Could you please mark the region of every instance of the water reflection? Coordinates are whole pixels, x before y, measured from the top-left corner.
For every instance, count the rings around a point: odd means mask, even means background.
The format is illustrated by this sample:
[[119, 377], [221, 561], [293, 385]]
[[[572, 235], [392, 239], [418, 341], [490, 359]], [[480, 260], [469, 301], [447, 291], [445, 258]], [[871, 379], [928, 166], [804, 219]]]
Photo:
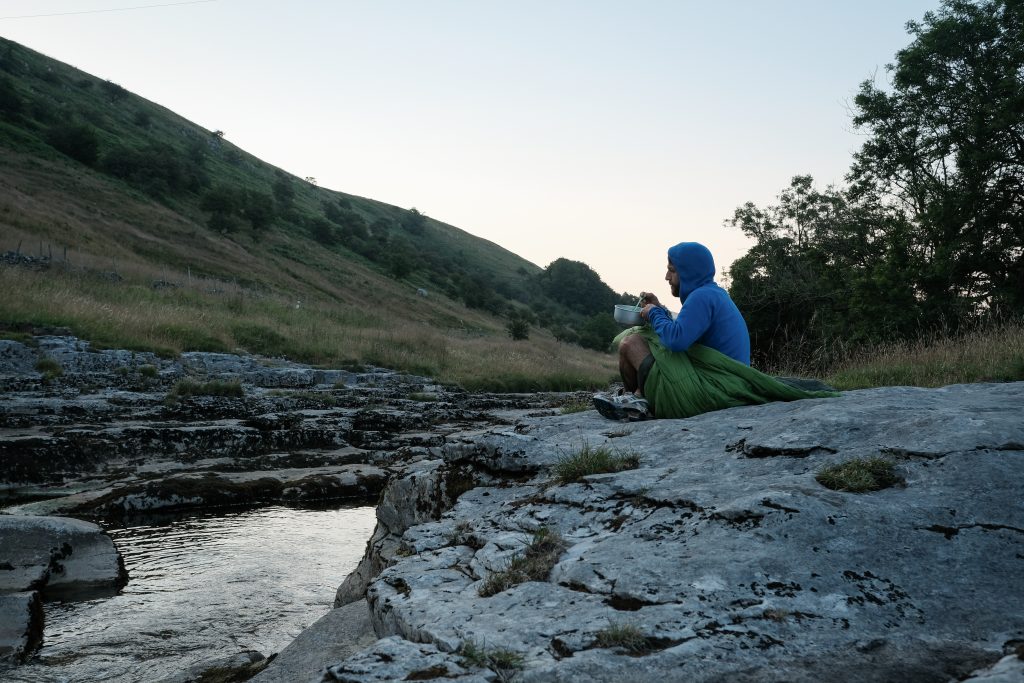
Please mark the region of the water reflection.
[[151, 519], [108, 530], [123, 557], [130, 576], [128, 585], [114, 597], [83, 602], [47, 604], [44, 646], [29, 664], [3, 673], [4, 680], [32, 683], [59, 681], [135, 681], [160, 678], [179, 672], [192, 664], [252, 648], [266, 654], [277, 652], [332, 606], [335, 589], [357, 564], [375, 522], [373, 507], [320, 510], [274, 507], [219, 515], [199, 514], [162, 521]]

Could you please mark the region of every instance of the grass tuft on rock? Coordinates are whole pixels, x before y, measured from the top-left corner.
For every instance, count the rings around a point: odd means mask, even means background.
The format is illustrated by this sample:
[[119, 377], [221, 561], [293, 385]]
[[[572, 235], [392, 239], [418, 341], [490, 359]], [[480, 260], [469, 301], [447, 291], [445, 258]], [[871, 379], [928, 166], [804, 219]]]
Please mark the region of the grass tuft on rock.
[[35, 364], [35, 369], [42, 374], [44, 381], [50, 381], [59, 377], [63, 374], [63, 369], [61, 365], [56, 359], [49, 357], [43, 357]]
[[241, 383], [237, 381], [227, 381], [215, 380], [207, 382], [200, 382], [190, 379], [182, 379], [177, 382], [168, 395], [167, 400], [171, 401], [188, 396], [214, 396], [243, 397], [244, 393]]
[[466, 640], [458, 652], [462, 659], [465, 666], [477, 668], [487, 668], [500, 675], [523, 668], [524, 663], [524, 656], [511, 650], [496, 648], [490, 649], [471, 640]]
[[619, 648], [634, 653], [642, 653], [648, 651], [648, 639], [637, 626], [630, 624], [612, 624], [596, 633], [595, 646], [599, 648]]
[[570, 398], [560, 405], [560, 415], [572, 414], [586, 411], [592, 409], [592, 403], [590, 400], [577, 398]]
[[880, 490], [904, 483], [903, 479], [896, 473], [894, 463], [883, 458], [877, 457], [854, 459], [846, 462], [826, 467], [819, 471], [816, 475], [816, 480], [824, 486], [837, 491], [860, 493]]
[[584, 477], [595, 474], [612, 473], [639, 467], [640, 458], [638, 454], [630, 452], [616, 452], [607, 446], [592, 447], [588, 444], [584, 444], [579, 451], [570, 454], [559, 459], [553, 468], [553, 472], [559, 484], [566, 484], [578, 481]]
[[505, 570], [490, 574], [479, 589], [479, 596], [490, 597], [516, 585], [531, 581], [546, 581], [550, 572], [568, 545], [557, 532], [547, 528], [542, 528], [534, 532], [533, 538], [523, 554], [514, 558]]

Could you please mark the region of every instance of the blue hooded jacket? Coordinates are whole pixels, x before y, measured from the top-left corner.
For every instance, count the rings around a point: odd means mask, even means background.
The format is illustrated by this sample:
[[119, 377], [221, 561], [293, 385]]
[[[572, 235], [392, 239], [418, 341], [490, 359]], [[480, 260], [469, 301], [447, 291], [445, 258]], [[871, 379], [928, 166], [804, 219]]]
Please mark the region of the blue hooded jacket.
[[674, 320], [662, 309], [652, 308], [649, 315], [651, 326], [669, 351], [685, 351], [696, 342], [710, 347], [746, 365], [750, 365], [750, 338], [744, 319], [726, 291], [714, 283], [715, 265], [710, 251], [699, 243], [683, 242], [668, 249], [668, 258], [679, 274], [679, 295], [683, 308]]

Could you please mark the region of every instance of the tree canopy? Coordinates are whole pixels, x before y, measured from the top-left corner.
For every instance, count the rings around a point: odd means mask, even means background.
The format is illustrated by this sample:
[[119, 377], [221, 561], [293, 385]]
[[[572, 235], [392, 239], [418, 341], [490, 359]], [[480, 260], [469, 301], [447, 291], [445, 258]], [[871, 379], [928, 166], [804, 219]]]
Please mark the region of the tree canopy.
[[739, 208], [730, 223], [757, 241], [752, 249], [733, 264], [731, 292], [749, 320], [755, 353], [769, 359], [798, 339], [820, 343], [835, 339], [869, 341], [908, 336], [933, 328], [955, 329], [989, 317], [1024, 315], [1024, 4], [1016, 0], [945, 0], [938, 10], [907, 26], [913, 42], [897, 53], [888, 84], [862, 83], [854, 100], [854, 126], [865, 133], [865, 142], [854, 155], [845, 186], [816, 189], [810, 176], [797, 176], [775, 204], [762, 209], [749, 203]]

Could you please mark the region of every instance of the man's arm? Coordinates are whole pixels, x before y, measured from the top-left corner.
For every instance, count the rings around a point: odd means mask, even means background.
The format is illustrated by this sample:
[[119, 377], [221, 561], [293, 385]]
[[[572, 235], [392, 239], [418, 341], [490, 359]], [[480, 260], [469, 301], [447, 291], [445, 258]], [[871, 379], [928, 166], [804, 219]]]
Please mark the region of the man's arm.
[[645, 307], [644, 314], [666, 348], [672, 351], [686, 351], [708, 330], [711, 320], [711, 307], [709, 301], [695, 292], [689, 296], [674, 321], [664, 309], [652, 306]]

